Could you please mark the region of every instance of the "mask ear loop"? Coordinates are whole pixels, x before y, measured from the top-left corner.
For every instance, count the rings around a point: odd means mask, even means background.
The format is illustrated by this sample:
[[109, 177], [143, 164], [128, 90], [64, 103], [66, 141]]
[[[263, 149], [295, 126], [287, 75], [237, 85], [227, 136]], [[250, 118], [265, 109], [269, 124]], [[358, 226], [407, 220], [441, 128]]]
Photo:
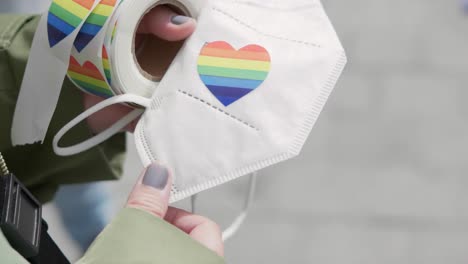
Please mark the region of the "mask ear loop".
[[249, 185], [249, 187], [247, 195], [242, 212], [236, 217], [230, 226], [223, 231], [222, 235], [223, 241], [226, 241], [236, 234], [239, 230], [241, 226], [244, 222], [247, 216], [249, 210], [253, 201], [255, 194], [257, 178], [258, 174], [257, 172], [254, 172], [250, 174]]
[[191, 212], [194, 214], [196, 214], [196, 204], [198, 196], [199, 195], [195, 194], [191, 196]]
[[62, 128], [55, 136], [53, 140], [53, 148], [56, 154], [60, 156], [71, 156], [88, 150], [94, 147], [108, 139], [122, 130], [126, 126], [134, 120], [144, 112], [144, 109], [136, 109], [125, 116], [101, 133], [85, 141], [76, 145], [68, 147], [59, 147], [58, 143], [63, 136], [71, 129], [79, 123], [95, 113], [111, 105], [119, 103], [133, 103], [144, 107], [148, 107], [150, 103], [150, 99], [135, 95], [129, 94], [112, 97], [95, 105], [79, 115]]
[[[257, 172], [255, 172], [250, 174], [249, 187], [246, 199], [242, 211], [235, 219], [228, 228], [225, 229], [222, 234], [223, 242], [229, 239], [238, 232], [238, 231], [245, 220], [247, 216], [248, 211], [253, 201], [255, 195], [257, 176]], [[195, 214], [196, 212], [196, 203], [198, 196], [197, 194], [191, 196], [191, 212]]]

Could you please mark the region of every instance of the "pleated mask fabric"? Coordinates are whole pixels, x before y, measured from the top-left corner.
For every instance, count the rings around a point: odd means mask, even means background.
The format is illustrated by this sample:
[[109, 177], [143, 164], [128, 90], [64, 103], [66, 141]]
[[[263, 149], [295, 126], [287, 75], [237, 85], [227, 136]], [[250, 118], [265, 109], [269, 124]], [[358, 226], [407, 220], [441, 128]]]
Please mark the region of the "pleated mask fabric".
[[[54, 140], [54, 147], [59, 154], [66, 155], [74, 154], [87, 149], [110, 137], [134, 117], [127, 117], [108, 131], [80, 145], [66, 149], [58, 147], [58, 139], [75, 124], [102, 108], [112, 104], [126, 102], [140, 105], [145, 109], [135, 131], [135, 142], [142, 164], [146, 166], [156, 161], [171, 167], [174, 177], [171, 202], [177, 201], [298, 155], [318, 118], [347, 61], [344, 50], [320, 2], [313, 0], [264, 1], [258, 0], [213, 0], [206, 2], [197, 17], [197, 29], [183, 46], [155, 90], [150, 99], [135, 95], [114, 96], [84, 113], [60, 131]], [[118, 35], [114, 41], [120, 41]]]
[[214, 1], [203, 9], [199, 17], [197, 30], [185, 44], [159, 85], [135, 132], [135, 141], [143, 164], [147, 165], [156, 160], [172, 167], [175, 176], [172, 201], [176, 201], [298, 155], [338, 78], [346, 62], [346, 56], [338, 38], [319, 1], [296, 0], [292, 1]]

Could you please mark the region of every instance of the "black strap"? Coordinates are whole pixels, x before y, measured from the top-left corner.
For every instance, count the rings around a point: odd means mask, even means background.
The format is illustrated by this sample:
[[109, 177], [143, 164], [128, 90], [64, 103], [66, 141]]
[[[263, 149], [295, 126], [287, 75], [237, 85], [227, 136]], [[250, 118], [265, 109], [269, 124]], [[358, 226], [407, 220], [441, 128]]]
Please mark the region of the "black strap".
[[0, 175], [0, 227], [1, 231], [14, 249], [31, 263], [36, 264], [69, 264], [69, 262], [50, 236], [47, 231], [48, 227], [47, 223], [42, 219], [42, 205], [12, 173], [5, 175]]
[[28, 259], [29, 262], [35, 264], [70, 264], [70, 263], [63, 253], [55, 243], [53, 239], [50, 236], [47, 231], [48, 230], [48, 226], [46, 222], [42, 221], [39, 252], [37, 256]]

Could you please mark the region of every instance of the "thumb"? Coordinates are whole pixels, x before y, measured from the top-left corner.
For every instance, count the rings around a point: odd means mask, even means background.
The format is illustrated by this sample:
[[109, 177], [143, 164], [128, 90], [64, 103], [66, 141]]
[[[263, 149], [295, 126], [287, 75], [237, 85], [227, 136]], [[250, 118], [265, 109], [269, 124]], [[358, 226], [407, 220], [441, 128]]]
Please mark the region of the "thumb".
[[144, 17], [140, 24], [138, 29], [138, 33], [149, 34], [153, 34], [165, 40], [172, 41], [177, 41], [182, 40], [186, 38], [194, 32], [196, 25], [196, 21], [192, 18], [178, 14], [174, 11], [168, 7], [163, 5], [159, 5], [154, 8], [148, 13]]
[[133, 189], [128, 199], [126, 206], [143, 210], [152, 214], [157, 217], [162, 218], [165, 216], [168, 208], [168, 204], [172, 183], [172, 178], [171, 173], [168, 168], [158, 163], [153, 163], [145, 169], [144, 173], [140, 177]]

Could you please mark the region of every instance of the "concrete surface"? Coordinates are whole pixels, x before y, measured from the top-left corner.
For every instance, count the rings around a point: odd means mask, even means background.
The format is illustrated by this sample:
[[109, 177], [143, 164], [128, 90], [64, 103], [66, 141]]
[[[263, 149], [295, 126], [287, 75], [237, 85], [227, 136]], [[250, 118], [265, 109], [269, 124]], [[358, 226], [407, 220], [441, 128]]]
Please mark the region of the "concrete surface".
[[[462, 13], [456, 0], [356, 0], [352, 1], [326, 0], [324, 5], [340, 36], [348, 54], [349, 64], [304, 149], [302, 156], [262, 171], [255, 205], [245, 225], [238, 235], [225, 244], [228, 263], [279, 263], [356, 264], [395, 263], [402, 264], [468, 263], [468, 152], [468, 73], [468, 35], [466, 31], [468, 20]], [[201, 211], [226, 226], [240, 209], [246, 178], [206, 193], [200, 197]], [[123, 182], [112, 184], [117, 205], [122, 204], [139, 168], [134, 154], [131, 150]], [[58, 225], [51, 225], [58, 241], [63, 241], [68, 255], [75, 259], [79, 254]], [[57, 223], [53, 207], [49, 206], [46, 211], [50, 221]]]

